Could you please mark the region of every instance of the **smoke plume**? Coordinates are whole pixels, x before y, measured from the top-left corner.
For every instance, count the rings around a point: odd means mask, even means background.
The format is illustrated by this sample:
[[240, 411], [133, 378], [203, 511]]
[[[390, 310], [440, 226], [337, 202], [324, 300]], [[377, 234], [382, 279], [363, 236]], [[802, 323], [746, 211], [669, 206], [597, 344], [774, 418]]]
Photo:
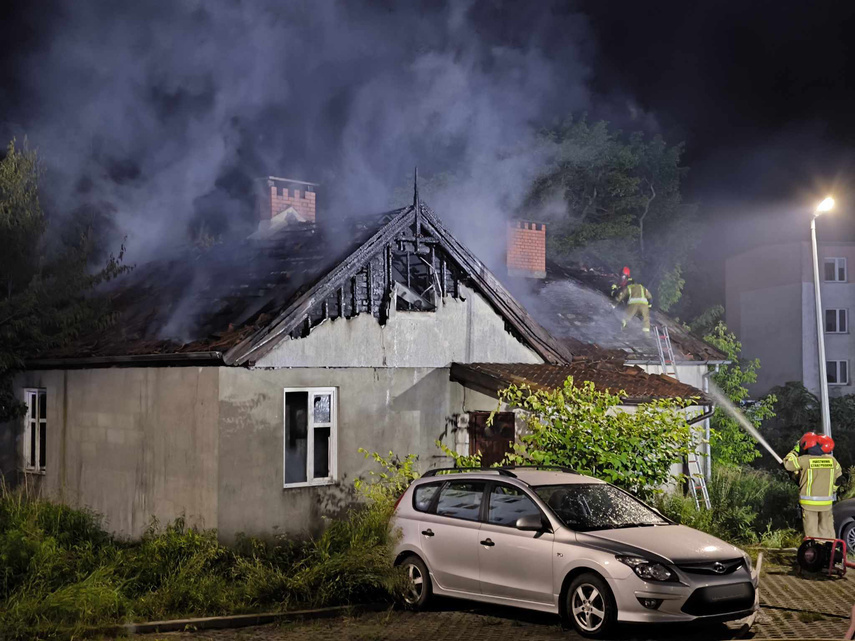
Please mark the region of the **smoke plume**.
[[[203, 2], [199, 0], [156, 0], [132, 4], [97, 0], [83, 3], [63, 3], [51, 11], [39, 8], [39, 40], [16, 65], [17, 98], [5, 131], [28, 136], [47, 166], [51, 210], [61, 214], [92, 203], [108, 203], [116, 209], [117, 236], [127, 235], [131, 261], [145, 260], [187, 240], [188, 227], [212, 234], [245, 234], [255, 229], [252, 180], [271, 174], [319, 182], [319, 217], [375, 212], [408, 203], [389, 201], [410, 183], [413, 164], [426, 176], [442, 174], [450, 178], [425, 193], [428, 202], [456, 232], [489, 262], [498, 222], [519, 206], [530, 179], [545, 160], [534, 141], [538, 127], [574, 112], [615, 115], [614, 95], [598, 107], [588, 88], [595, 53], [586, 19], [563, 3], [477, 2], [373, 2], [320, 0]], [[639, 117], [637, 109], [627, 104], [626, 119]]]

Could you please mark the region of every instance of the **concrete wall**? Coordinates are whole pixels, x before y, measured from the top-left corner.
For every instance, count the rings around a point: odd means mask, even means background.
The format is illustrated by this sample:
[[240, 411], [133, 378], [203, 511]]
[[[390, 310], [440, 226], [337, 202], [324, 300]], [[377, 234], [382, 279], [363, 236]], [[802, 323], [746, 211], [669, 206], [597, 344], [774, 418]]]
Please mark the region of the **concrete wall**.
[[[254, 535], [277, 533], [299, 533], [319, 528], [323, 515], [334, 515], [347, 503], [355, 478], [377, 467], [358, 452], [359, 447], [383, 453], [418, 454], [422, 470], [445, 461], [433, 442], [438, 439], [452, 445], [452, 431], [463, 406], [463, 388], [449, 380], [449, 369], [417, 368], [303, 368], [279, 370], [252, 370], [221, 368], [220, 372], [219, 525], [221, 538], [231, 540], [238, 531]], [[338, 484], [318, 487], [283, 488], [283, 447], [284, 437], [283, 390], [287, 387], [336, 387], [338, 391]]]
[[408, 312], [392, 311], [386, 324], [382, 325], [370, 314], [362, 314], [353, 318], [330, 320], [313, 329], [308, 337], [295, 340], [285, 340], [255, 364], [260, 367], [446, 367], [453, 362], [469, 363], [473, 362], [540, 363], [542, 359], [505, 329], [504, 319], [494, 311], [482, 296], [463, 287], [463, 301], [447, 297], [435, 312]]
[[[463, 387], [450, 381], [448, 368], [307, 368], [272, 370], [210, 368], [132, 368], [31, 372], [19, 378], [20, 387], [41, 387], [47, 390], [47, 454], [45, 475], [26, 475], [28, 484], [39, 486], [46, 496], [74, 505], [87, 507], [105, 516], [108, 529], [127, 537], [139, 537], [155, 516], [162, 524], [183, 515], [191, 524], [219, 529], [222, 540], [231, 541], [239, 531], [254, 535], [301, 534], [322, 528], [322, 516], [337, 514], [352, 498], [353, 480], [377, 467], [357, 451], [361, 447], [371, 451], [419, 454], [421, 469], [447, 463], [433, 442], [438, 439], [452, 445], [458, 416], [463, 410]], [[338, 482], [332, 486], [283, 489], [283, 391], [284, 387], [336, 387], [338, 391]], [[14, 444], [10, 471], [17, 476], [22, 424], [8, 424], [1, 438]]]
[[[165, 522], [185, 514], [189, 522], [208, 527], [216, 526], [217, 497], [216, 487], [218, 404], [217, 392], [218, 376], [214, 368], [110, 369], [29, 372], [19, 377], [19, 387], [45, 387], [47, 396], [47, 435], [46, 472], [40, 480], [42, 494], [69, 504], [88, 507], [105, 516], [109, 529], [123, 536], [136, 537], [143, 533], [153, 516]], [[15, 427], [19, 439], [23, 428], [20, 424]]]
[[17, 421], [12, 421], [8, 422], [0, 422], [0, 482], [4, 482], [10, 486], [17, 484], [19, 462], [21, 455], [19, 451], [19, 442], [21, 430], [21, 424]]
[[745, 304], [751, 304], [750, 296], [746, 299], [745, 293], [781, 286], [793, 285], [801, 282], [804, 269], [804, 243], [789, 243], [791, 244], [761, 246], [727, 259], [725, 266], [726, 289], [725, 320], [729, 328], [741, 338], [742, 316]]

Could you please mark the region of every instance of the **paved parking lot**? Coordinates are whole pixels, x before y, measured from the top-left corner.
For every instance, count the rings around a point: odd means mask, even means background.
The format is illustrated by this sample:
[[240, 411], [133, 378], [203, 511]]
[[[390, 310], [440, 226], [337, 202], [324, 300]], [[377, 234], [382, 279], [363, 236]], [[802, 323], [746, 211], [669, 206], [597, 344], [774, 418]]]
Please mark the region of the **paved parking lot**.
[[[437, 603], [433, 610], [421, 614], [395, 610], [352, 617], [309, 622], [262, 626], [243, 629], [164, 634], [140, 637], [140, 641], [321, 641], [520, 641], [572, 640], [581, 638], [571, 631], [563, 629], [557, 617], [510, 608], [474, 605], [468, 602], [446, 600]], [[842, 639], [849, 625], [849, 615], [855, 599], [855, 578], [829, 580], [819, 577], [803, 577], [790, 566], [767, 565], [761, 581], [761, 610], [750, 632], [733, 625], [661, 627], [623, 627], [618, 638], [625, 640], [659, 639], [676, 641], [686, 639], [715, 641], [738, 638], [769, 639]]]

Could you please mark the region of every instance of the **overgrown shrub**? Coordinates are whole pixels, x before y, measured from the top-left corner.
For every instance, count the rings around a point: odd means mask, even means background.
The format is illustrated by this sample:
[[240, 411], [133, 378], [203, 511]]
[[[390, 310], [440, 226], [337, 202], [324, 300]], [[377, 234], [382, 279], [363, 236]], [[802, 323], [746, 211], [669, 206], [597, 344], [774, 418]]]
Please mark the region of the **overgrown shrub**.
[[391, 549], [394, 539], [388, 526], [397, 487], [412, 470], [412, 458], [404, 459], [401, 475], [395, 472], [397, 462], [380, 458], [386, 469], [373, 484], [359, 484], [364, 503], [351, 509], [345, 519], [332, 521], [320, 536], [310, 540], [277, 539], [269, 542], [242, 536], [232, 548], [219, 544], [215, 531], [196, 530], [181, 519], [162, 527], [155, 522], [139, 541], [130, 543], [116, 540], [103, 530], [96, 515], [0, 487], [0, 630], [6, 639], [71, 638], [88, 627], [128, 620], [164, 619], [185, 616], [206, 616], [307, 606], [314, 607], [398, 598], [405, 586], [404, 576], [391, 564]]
[[633, 492], [641, 492], [661, 487], [672, 480], [672, 465], [682, 460], [691, 450], [691, 430], [683, 409], [692, 403], [679, 399], [662, 399], [639, 405], [633, 413], [621, 410], [621, 395], [598, 391], [590, 381], [577, 385], [570, 376], [559, 390], [533, 390], [526, 385], [512, 385], [499, 393], [500, 400], [512, 408], [524, 410], [528, 431], [520, 436], [512, 452], [505, 457], [508, 463], [566, 466], [612, 483]]
[[769, 544], [779, 541], [792, 542], [792, 532], [800, 528], [800, 516], [798, 504], [798, 486], [787, 478], [786, 474], [760, 471], [745, 467], [716, 466], [708, 487], [712, 510], [697, 509], [692, 498], [677, 494], [668, 494], [657, 498], [657, 506], [667, 516], [682, 524], [704, 531], [736, 544], [756, 544], [764, 540]]

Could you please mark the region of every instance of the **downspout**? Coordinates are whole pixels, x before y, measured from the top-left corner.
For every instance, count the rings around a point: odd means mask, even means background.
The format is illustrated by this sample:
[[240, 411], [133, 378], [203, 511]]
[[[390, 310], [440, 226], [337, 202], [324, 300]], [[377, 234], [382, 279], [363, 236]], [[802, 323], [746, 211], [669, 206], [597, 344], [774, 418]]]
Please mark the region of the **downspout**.
[[[711, 450], [710, 443], [711, 435], [710, 418], [714, 412], [715, 407], [711, 405], [712, 409], [707, 417], [707, 413], [703, 414], [705, 420], [704, 431], [704, 458], [705, 462], [704, 471], [705, 477], [708, 482], [711, 480]], [[720, 365], [715, 363], [714, 369], [707, 372], [702, 376], [703, 382], [703, 391], [706, 395], [709, 391], [709, 381], [711, 376], [719, 372]]]

